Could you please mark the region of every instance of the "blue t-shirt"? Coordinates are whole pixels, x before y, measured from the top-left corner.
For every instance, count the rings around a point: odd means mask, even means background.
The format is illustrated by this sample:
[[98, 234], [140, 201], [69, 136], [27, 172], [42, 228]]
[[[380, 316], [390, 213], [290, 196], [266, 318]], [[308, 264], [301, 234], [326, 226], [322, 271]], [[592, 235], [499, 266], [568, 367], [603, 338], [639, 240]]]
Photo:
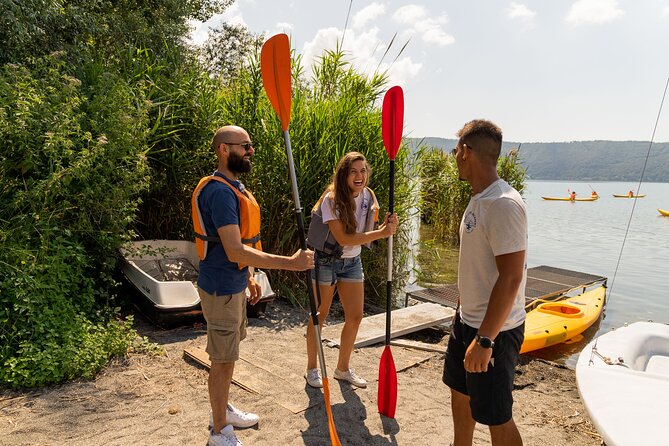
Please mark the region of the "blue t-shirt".
[[[236, 262], [230, 262], [221, 242], [209, 242], [206, 258], [200, 262], [200, 268], [198, 280], [198, 287], [210, 294], [225, 295], [238, 293], [246, 289], [248, 282], [248, 266], [240, 270]], [[199, 206], [207, 235], [212, 236], [218, 235], [217, 228], [232, 224], [240, 226], [240, 205], [237, 197], [228, 185], [212, 180], [202, 189], [198, 199]], [[229, 180], [230, 183], [240, 190], [241, 182]], [[225, 178], [221, 173], [215, 171], [214, 175]]]

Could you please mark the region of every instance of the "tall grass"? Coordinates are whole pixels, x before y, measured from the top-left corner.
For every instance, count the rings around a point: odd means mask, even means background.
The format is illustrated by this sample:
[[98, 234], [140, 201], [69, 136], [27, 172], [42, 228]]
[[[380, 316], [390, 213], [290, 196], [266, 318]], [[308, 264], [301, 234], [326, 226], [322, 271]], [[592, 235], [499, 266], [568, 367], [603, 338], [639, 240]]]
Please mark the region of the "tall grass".
[[[190, 195], [198, 180], [215, 169], [217, 161], [210, 147], [211, 136], [216, 128], [228, 124], [240, 125], [248, 131], [256, 147], [253, 171], [240, 177], [258, 200], [262, 211], [261, 231], [264, 249], [272, 253], [290, 254], [298, 248], [297, 228], [286, 155], [280, 123], [264, 92], [257, 47], [234, 78], [222, 79], [210, 77], [198, 70], [196, 61], [183, 61], [177, 71], [167, 69], [148, 52], [129, 53], [126, 65], [131, 67], [133, 77], [142, 81], [154, 125], [149, 133], [147, 157], [152, 173], [151, 189], [142, 195], [142, 203], [134, 225], [141, 238], [193, 239], [190, 218]], [[387, 81], [383, 74], [368, 77], [355, 71], [341, 50], [325, 52], [313, 68], [313, 76], [307, 79], [298, 54], [293, 55], [293, 83], [290, 131], [295, 167], [303, 212], [308, 224], [311, 209], [329, 182], [339, 159], [349, 151], [359, 151], [367, 157], [374, 171], [370, 184], [383, 207], [387, 207], [389, 161], [382, 142], [380, 106]], [[381, 241], [373, 251], [364, 254], [371, 296], [379, 298], [384, 294], [385, 243]], [[401, 149], [396, 159], [396, 211], [405, 220], [413, 194], [405, 173], [409, 172], [408, 152]], [[278, 271], [269, 274], [280, 291], [295, 302], [303, 302], [306, 295], [302, 275]], [[408, 255], [407, 243], [396, 243], [398, 263]], [[405, 230], [401, 230], [397, 240], [408, 240]], [[398, 282], [405, 278], [403, 270], [398, 267]]]

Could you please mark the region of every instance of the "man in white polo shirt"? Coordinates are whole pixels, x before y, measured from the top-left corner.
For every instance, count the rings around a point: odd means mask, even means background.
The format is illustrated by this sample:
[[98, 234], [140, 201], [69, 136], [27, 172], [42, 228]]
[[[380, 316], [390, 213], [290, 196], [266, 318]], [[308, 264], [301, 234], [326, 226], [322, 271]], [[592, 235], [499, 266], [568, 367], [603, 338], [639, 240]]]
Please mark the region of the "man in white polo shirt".
[[472, 446], [474, 427], [477, 422], [489, 426], [493, 446], [522, 445], [522, 439], [512, 417], [512, 393], [515, 368], [524, 336], [527, 232], [527, 219], [525, 205], [519, 193], [498, 176], [496, 167], [502, 145], [502, 130], [488, 120], [474, 120], [467, 123], [456, 135], [460, 138], [453, 152], [461, 179], [472, 185], [473, 193], [460, 226], [460, 247], [458, 281], [460, 300], [458, 311], [454, 320], [445, 361], [443, 380], [451, 389], [451, 400], [455, 434], [453, 446]]

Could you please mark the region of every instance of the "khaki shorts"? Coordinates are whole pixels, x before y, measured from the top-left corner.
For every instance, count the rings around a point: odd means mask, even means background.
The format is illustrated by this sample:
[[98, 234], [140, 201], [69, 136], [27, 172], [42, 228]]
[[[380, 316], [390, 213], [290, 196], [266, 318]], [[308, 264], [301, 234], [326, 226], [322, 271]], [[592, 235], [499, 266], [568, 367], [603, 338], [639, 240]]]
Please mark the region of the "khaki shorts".
[[239, 359], [239, 349], [240, 341], [246, 337], [246, 326], [247, 322], [246, 305], [247, 300], [245, 291], [229, 295], [212, 295], [198, 288], [202, 310], [207, 323], [207, 345], [206, 350], [212, 363], [227, 363], [234, 362]]

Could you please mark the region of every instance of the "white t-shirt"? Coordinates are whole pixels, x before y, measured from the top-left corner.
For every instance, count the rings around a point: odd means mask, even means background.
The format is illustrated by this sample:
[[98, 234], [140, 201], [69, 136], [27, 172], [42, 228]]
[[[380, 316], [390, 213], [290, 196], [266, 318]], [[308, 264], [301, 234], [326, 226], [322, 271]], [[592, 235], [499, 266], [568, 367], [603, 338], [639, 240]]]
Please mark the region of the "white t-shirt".
[[[364, 191], [354, 198], [355, 204], [356, 232], [361, 234], [365, 229], [366, 217], [368, 210], [371, 205], [371, 194], [368, 194]], [[322, 220], [325, 225], [329, 221], [337, 220], [340, 218], [334, 208], [334, 201], [331, 197], [332, 193], [331, 191], [326, 198], [322, 206]], [[358, 256], [361, 252], [361, 245], [351, 245], [353, 246], [342, 245], [343, 251], [341, 258], [352, 258]]]
[[[462, 321], [471, 327], [479, 328], [485, 316], [492, 290], [499, 275], [495, 260], [496, 256], [527, 250], [527, 218], [525, 205], [520, 194], [502, 179], [498, 179], [483, 191], [472, 197], [464, 214], [460, 227], [460, 248], [458, 278]], [[501, 330], [505, 331], [520, 326], [525, 319], [525, 289], [527, 273], [527, 266], [525, 262], [523, 278], [512, 308]]]

